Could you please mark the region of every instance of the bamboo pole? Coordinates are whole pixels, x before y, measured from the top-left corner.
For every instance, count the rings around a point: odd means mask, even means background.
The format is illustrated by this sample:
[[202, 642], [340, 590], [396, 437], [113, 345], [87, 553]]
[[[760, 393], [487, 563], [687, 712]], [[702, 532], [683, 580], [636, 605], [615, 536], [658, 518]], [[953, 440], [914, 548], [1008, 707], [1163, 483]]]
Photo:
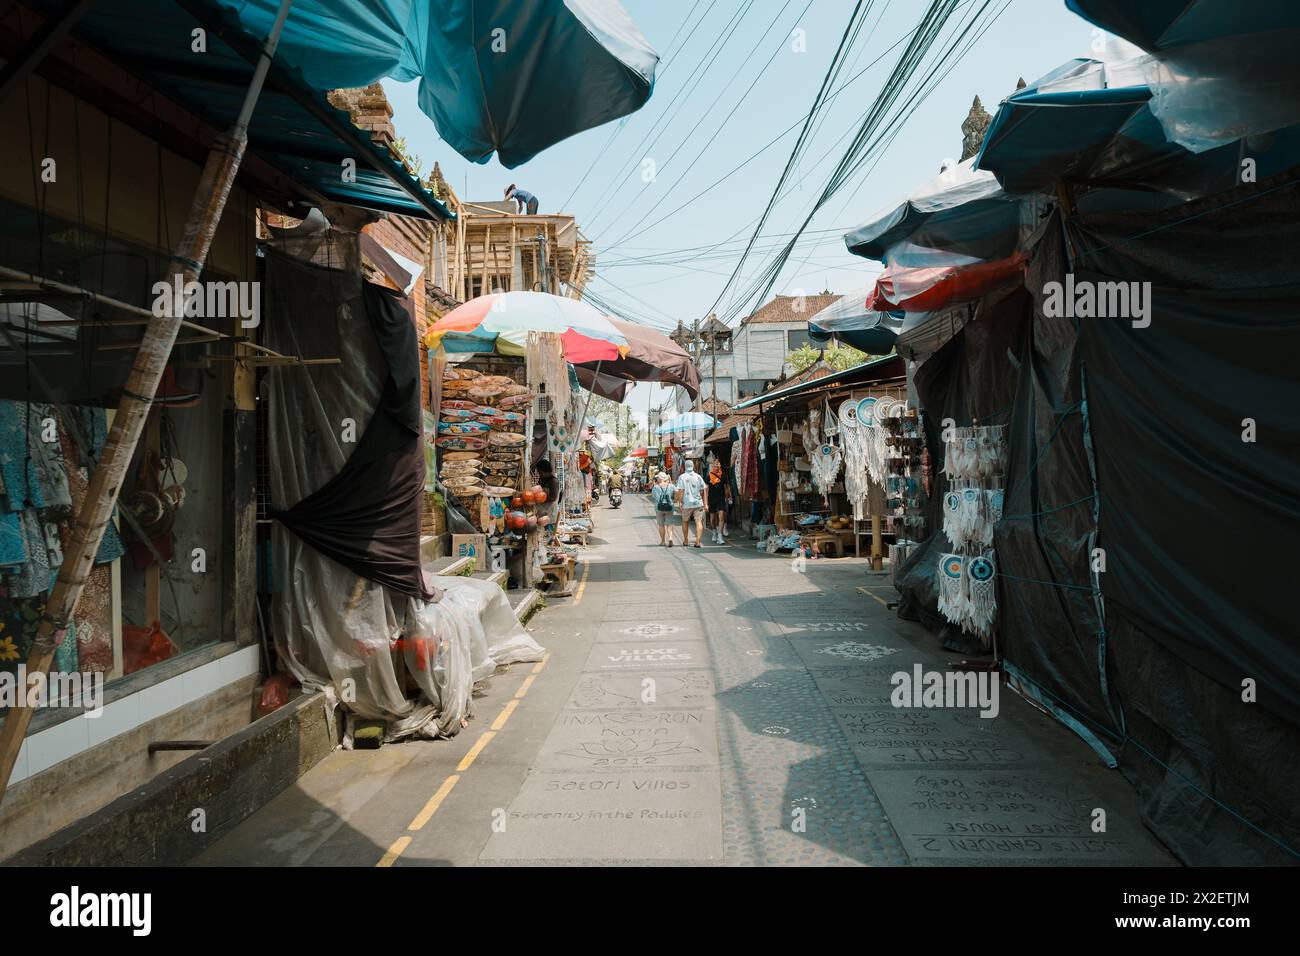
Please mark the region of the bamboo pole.
[[[176, 295], [168, 312], [150, 317], [98, 464], [90, 478], [85, 500], [77, 513], [63, 564], [45, 608], [26, 665], [28, 675], [47, 672], [63, 639], [117, 501], [124, 479], [152, 407], [160, 379], [183, 320], [184, 296]], [[199, 179], [183, 235], [172, 260], [173, 276], [180, 275], [180, 287], [199, 278], [246, 147], [248, 124], [270, 66], [292, 0], [281, 0], [277, 17], [264, 46], [234, 127], [213, 144]], [[0, 801], [4, 795], [20, 748], [32, 719], [32, 708], [25, 706], [25, 687], [15, 707], [7, 713], [0, 735]]]

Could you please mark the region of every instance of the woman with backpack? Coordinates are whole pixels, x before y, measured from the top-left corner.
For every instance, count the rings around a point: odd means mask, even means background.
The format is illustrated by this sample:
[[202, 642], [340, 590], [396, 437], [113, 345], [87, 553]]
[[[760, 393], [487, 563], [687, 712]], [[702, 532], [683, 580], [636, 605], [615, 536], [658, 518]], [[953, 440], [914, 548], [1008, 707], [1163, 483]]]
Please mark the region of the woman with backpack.
[[654, 506], [661, 546], [672, 547], [672, 523], [676, 490], [666, 473], [661, 472], [657, 475], [651, 491], [652, 502]]

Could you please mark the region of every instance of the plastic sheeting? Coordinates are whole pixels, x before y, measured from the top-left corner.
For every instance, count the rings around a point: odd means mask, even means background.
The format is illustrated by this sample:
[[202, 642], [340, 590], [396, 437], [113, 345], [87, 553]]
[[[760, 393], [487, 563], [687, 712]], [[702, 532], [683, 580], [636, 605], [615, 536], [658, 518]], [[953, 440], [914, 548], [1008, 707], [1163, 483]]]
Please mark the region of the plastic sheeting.
[[903, 317], [875, 310], [868, 300], [874, 295], [875, 283], [849, 293], [816, 314], [809, 320], [809, 335], [813, 342], [824, 343], [833, 337], [851, 346], [871, 354], [885, 354], [891, 350], [903, 325]]
[[1146, 79], [1153, 93], [1149, 106], [1168, 140], [1197, 154], [1300, 122], [1300, 72], [1294, 64], [1295, 51], [1300, 47], [1300, 28], [1212, 40], [1175, 49], [1150, 58]]
[[[496, 150], [501, 164], [511, 169], [567, 137], [635, 111], [650, 97], [658, 57], [622, 7], [613, 0], [436, 0], [294, 0], [276, 56], [301, 72], [307, 83], [319, 90], [360, 87], [385, 77], [401, 82], [419, 80], [419, 108], [435, 121], [440, 137], [472, 162], [486, 162]], [[253, 36], [266, 37], [278, 11], [279, 0], [214, 0], [234, 13]]]
[[[1300, 817], [1292, 797], [1300, 788], [1300, 654], [1288, 548], [1300, 533], [1300, 428], [1296, 423], [1293, 361], [1300, 311], [1300, 172], [1173, 209], [1078, 215], [1069, 226], [1074, 248], [1090, 251], [1070, 268], [1057, 216], [1046, 222], [1034, 248], [1026, 287], [1035, 291], [1073, 271], [1077, 281], [1152, 282], [1151, 325], [1136, 329], [1128, 319], [1050, 318], [1025, 294], [981, 300], [975, 318], [915, 372], [934, 456], [940, 419], [1008, 423], [1009, 459], [1003, 520], [994, 529], [999, 568], [999, 639], [1008, 672], [1137, 784], [1144, 820], [1187, 864], [1294, 863], [1300, 847]], [[898, 571], [905, 609], [941, 631], [935, 612], [934, 567], [941, 535], [934, 535]], [[945, 646], [968, 652], [970, 641], [944, 630]], [[1243, 702], [1243, 679], [1256, 681], [1257, 703]], [[1242, 440], [1247, 417], [1255, 422], [1256, 441]], [[1097, 547], [1105, 556], [1105, 572], [1092, 571]], [[944, 489], [937, 475], [934, 502]]]
[[[290, 672], [309, 690], [322, 689], [358, 717], [388, 721], [387, 739], [455, 733], [470, 712], [472, 685], [501, 662], [492, 653], [500, 649], [504, 659], [537, 659], [542, 652], [519, 626], [500, 589], [472, 579], [432, 579], [446, 589], [439, 604], [423, 604], [355, 574], [277, 523], [272, 530], [275, 581], [272, 613], [278, 652]], [[346, 464], [353, 446], [345, 440], [346, 419], [352, 419], [357, 436], [364, 432], [385, 388], [386, 366], [364, 310], [356, 241], [333, 233], [308, 240], [290, 236], [278, 245], [343, 269], [305, 264], [273, 252], [268, 255], [263, 329], [265, 344], [284, 353], [307, 357], [340, 357], [346, 372], [335, 366], [280, 366], [266, 372], [262, 397], [268, 415], [272, 505], [283, 509], [328, 483]], [[407, 699], [396, 663], [401, 660], [424, 694], [418, 700]], [[279, 281], [285, 271], [309, 271], [312, 282]]]
[[1007, 254], [1015, 245], [1023, 223], [1019, 200], [1004, 192], [993, 174], [977, 167], [973, 158], [948, 169], [913, 192], [901, 203], [883, 210], [844, 237], [846, 246], [852, 254], [883, 261], [889, 248], [907, 239], [917, 245], [963, 251], [981, 259]]
[[[911, 268], [891, 265], [877, 282], [867, 306], [873, 309], [914, 313], [938, 311], [954, 303], [975, 299], [1016, 278], [1023, 272], [1026, 259], [1025, 253], [1016, 253], [998, 260], [965, 262], [966, 257], [954, 256], [952, 264], [934, 265]], [[935, 259], [944, 258], [936, 254]]]
[[1260, 61], [1242, 60], [1223, 76], [1207, 74], [1181, 52], [1155, 57], [1144, 55], [1130, 46], [1109, 44], [1101, 60], [1083, 58], [1070, 61], [1004, 100], [993, 118], [975, 165], [991, 172], [1010, 194], [1050, 190], [1059, 182], [1166, 192], [1185, 200], [1212, 194], [1242, 181], [1241, 159], [1252, 159], [1257, 181], [1272, 176], [1300, 161], [1300, 129], [1293, 125], [1300, 116], [1300, 101], [1284, 35], [1232, 52], [1221, 50], [1206, 61], [1227, 61], [1262, 53]]

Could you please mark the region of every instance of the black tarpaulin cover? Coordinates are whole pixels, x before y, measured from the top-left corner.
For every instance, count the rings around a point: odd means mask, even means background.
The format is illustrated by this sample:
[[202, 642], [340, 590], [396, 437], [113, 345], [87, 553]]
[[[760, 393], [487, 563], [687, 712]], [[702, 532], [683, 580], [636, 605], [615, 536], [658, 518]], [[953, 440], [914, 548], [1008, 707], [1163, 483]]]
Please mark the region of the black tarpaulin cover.
[[[999, 568], [999, 638], [1008, 672], [1023, 680], [1138, 786], [1145, 822], [1186, 862], [1200, 865], [1299, 862], [1300, 645], [1292, 548], [1300, 535], [1300, 390], [1296, 385], [1300, 335], [1300, 175], [1294, 173], [1168, 210], [1080, 215], [1071, 220], [1072, 269], [1056, 216], [1039, 232], [1025, 286], [1036, 302], [1023, 323], [985, 299], [975, 320], [917, 370], [916, 385], [933, 431], [944, 416], [962, 423], [995, 413], [1010, 396], [1005, 515], [994, 531]], [[1042, 289], [1072, 271], [1075, 281], [1150, 282], [1150, 326], [1135, 328], [1130, 318], [1049, 318], [1042, 313]], [[900, 591], [928, 624], [936, 620], [932, 574], [946, 542], [940, 531], [901, 571]], [[1094, 547], [1102, 549], [1106, 569], [1093, 577], [1090, 562]], [[1243, 681], [1254, 682], [1256, 701], [1243, 700]], [[1244, 441], [1250, 419], [1256, 441]], [[930, 452], [943, 453], [935, 434]]]
[[419, 348], [414, 323], [399, 293], [365, 283], [361, 302], [387, 369], [377, 408], [343, 468], [322, 486], [274, 517], [309, 545], [361, 576], [408, 596], [428, 600], [433, 596], [426, 590], [420, 563], [420, 512], [424, 481], [420, 392]]

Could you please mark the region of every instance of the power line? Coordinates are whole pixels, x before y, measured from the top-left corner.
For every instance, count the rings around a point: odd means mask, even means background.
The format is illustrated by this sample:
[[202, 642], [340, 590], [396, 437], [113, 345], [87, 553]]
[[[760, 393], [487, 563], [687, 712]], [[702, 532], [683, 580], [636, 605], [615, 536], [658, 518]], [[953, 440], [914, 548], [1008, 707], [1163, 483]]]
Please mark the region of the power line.
[[[905, 120], [934, 88], [934, 83], [925, 89], [939, 69], [943, 67], [954, 50], [970, 33], [974, 22], [986, 12], [994, 0], [986, 0], [949, 46], [938, 58], [928, 74], [911, 95], [910, 108], [895, 114], [884, 131], [879, 133], [878, 128], [912, 76], [920, 67], [925, 55], [937, 39], [945, 23], [955, 9], [954, 0], [934, 0], [895, 67], [814, 205], [799, 229], [800, 234], [824, 204], [864, 166], [882, 142], [888, 141]], [[794, 249], [793, 239], [787, 246], [744, 292], [734, 297], [735, 309], [729, 312], [728, 319], [739, 313], [758, 291], [757, 300], [763, 300], [771, 290]], [[983, 31], [968, 41], [962, 57]], [[874, 134], [875, 142], [868, 142]]]
[[[625, 160], [620, 163], [614, 175], [602, 190], [593, 204], [594, 213], [586, 219], [589, 223], [603, 210], [607, 196], [611, 198], [621, 188], [623, 175], [629, 163], [634, 164], [653, 134], [656, 142], [662, 131], [656, 132], [661, 122], [674, 118], [698, 86], [700, 69], [704, 66], [711, 50], [706, 50], [683, 85], [683, 93], [671, 101], [670, 105], [657, 118]], [[734, 33], [753, 0], [745, 0], [745, 7], [733, 21], [720, 42], [711, 47], [713, 61]], [[696, 25], [696, 31], [716, 4], [716, 0], [711, 0], [707, 9]], [[666, 121], [663, 128], [668, 128]]]
[[[767, 60], [708, 140], [683, 172], [668, 189], [668, 193], [687, 176], [734, 116], [739, 108], [757, 87], [758, 82], [776, 60], [777, 55], [785, 43], [785, 37]], [[678, 146], [658, 168], [657, 173], [662, 171], [674, 158], [720, 101], [724, 89], [686, 134]], [[755, 44], [745, 59], [749, 60], [759, 48], [779, 19], [789, 6], [791, 0], [787, 0], [774, 17], [772, 23]], [[815, 0], [809, 0], [794, 20], [796, 25], [805, 16]], [[652, 213], [651, 208], [626, 232], [631, 232]], [[643, 195], [650, 184], [646, 182], [628, 207]]]
[[[655, 226], [669, 219], [745, 167], [783, 139], [813, 114], [811, 112], [800, 118], [751, 155], [682, 203], [634, 233], [621, 239], [603, 251], [609, 251], [621, 245], [628, 240], [645, 233]], [[911, 34], [905, 34], [880, 53], [873, 63], [864, 68], [844, 83], [827, 98], [827, 103], [837, 98], [878, 63], [882, 57], [903, 43]], [[972, 0], [963, 0], [964, 3]]]
[[[630, 117], [625, 117], [623, 121], [619, 122], [602, 148], [596, 152], [588, 168], [559, 209], [565, 209], [583, 185], [597, 164], [608, 152], [629, 121]], [[658, 70], [655, 79], [656, 83], [660, 83], [680, 51], [674, 50], [674, 45], [691, 18], [691, 14], [687, 15], [669, 43], [662, 66]]]

